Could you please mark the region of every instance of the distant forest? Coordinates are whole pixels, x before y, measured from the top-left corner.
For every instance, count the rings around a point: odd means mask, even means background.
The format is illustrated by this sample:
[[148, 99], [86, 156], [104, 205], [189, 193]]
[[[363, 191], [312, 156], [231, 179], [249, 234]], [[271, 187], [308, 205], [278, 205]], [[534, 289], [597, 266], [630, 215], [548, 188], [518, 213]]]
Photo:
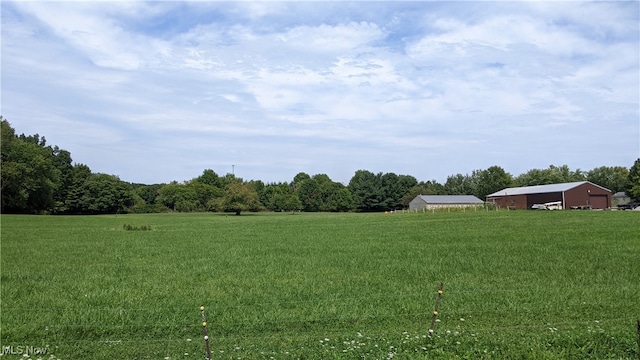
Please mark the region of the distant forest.
[[508, 187], [537, 185], [587, 180], [616, 192], [624, 191], [635, 200], [640, 200], [640, 157], [628, 168], [621, 166], [601, 166], [588, 171], [572, 170], [566, 165], [531, 170], [514, 177], [498, 165], [464, 174], [449, 175], [443, 185], [434, 180], [418, 181], [414, 176], [391, 173], [375, 173], [365, 170], [357, 170], [347, 185], [332, 181], [327, 174], [310, 175], [303, 172], [298, 173], [291, 182], [265, 183], [259, 180], [246, 181], [231, 174], [219, 175], [211, 169], [204, 169], [202, 174], [190, 180], [153, 185], [124, 182], [114, 175], [92, 172], [88, 165], [73, 163], [70, 152], [56, 146], [48, 145], [44, 136], [17, 134], [8, 121], [1, 116], [1, 213], [53, 214], [101, 214], [167, 212], [230, 212], [238, 214], [248, 211], [368, 212], [404, 209], [416, 195], [474, 195], [481, 199], [492, 193]]

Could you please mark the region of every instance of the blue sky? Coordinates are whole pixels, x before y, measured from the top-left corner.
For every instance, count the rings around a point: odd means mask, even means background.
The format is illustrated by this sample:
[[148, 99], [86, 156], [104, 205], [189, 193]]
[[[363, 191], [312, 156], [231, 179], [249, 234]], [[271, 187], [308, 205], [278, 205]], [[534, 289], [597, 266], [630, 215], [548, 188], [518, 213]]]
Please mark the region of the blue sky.
[[88, 165], [93, 171], [117, 175], [125, 181], [151, 184], [190, 180], [209, 168], [222, 175], [233, 171], [240, 177], [268, 182], [291, 181], [298, 172], [326, 175], [346, 184], [358, 169], [411, 175], [423, 181], [434, 179], [443, 183], [448, 176], [498, 165], [515, 176], [530, 169], [566, 164], [572, 169], [588, 170], [601, 166], [631, 166], [640, 155], [640, 2], [576, 2], [380, 2], [92, 2], [2, 1], [2, 74], [1, 113], [19, 133], [44, 135], [49, 143], [70, 151], [74, 162]]

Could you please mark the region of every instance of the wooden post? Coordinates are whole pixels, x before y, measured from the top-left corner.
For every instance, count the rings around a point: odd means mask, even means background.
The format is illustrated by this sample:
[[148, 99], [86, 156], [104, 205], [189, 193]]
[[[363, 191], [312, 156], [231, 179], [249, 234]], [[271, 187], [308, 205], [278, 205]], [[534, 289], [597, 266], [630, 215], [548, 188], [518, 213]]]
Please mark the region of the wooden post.
[[204, 308], [205, 309], [204, 305], [201, 305], [200, 307], [202, 319], [202, 323], [204, 336], [206, 353], [206, 360], [210, 360], [212, 359], [211, 354], [209, 343], [209, 339], [207, 329], [207, 325]]
[[435, 307], [435, 309], [433, 313], [431, 324], [429, 330], [429, 337], [433, 337], [432, 336], [434, 332], [434, 328], [438, 313], [439, 306], [441, 299], [443, 291], [443, 283], [441, 282], [438, 290], [436, 302]]

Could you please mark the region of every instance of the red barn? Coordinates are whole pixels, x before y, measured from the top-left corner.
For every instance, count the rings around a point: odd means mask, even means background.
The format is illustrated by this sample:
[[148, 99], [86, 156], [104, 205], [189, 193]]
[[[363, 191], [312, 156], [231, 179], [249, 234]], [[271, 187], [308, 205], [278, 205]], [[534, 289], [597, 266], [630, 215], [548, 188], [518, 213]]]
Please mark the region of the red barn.
[[533, 205], [554, 202], [561, 202], [561, 208], [565, 209], [578, 208], [606, 209], [611, 207], [611, 191], [603, 187], [587, 181], [580, 182], [576, 182], [509, 188], [504, 189], [489, 195], [488, 194], [486, 199], [488, 203], [493, 203], [501, 207], [508, 207], [514, 209], [530, 209]]

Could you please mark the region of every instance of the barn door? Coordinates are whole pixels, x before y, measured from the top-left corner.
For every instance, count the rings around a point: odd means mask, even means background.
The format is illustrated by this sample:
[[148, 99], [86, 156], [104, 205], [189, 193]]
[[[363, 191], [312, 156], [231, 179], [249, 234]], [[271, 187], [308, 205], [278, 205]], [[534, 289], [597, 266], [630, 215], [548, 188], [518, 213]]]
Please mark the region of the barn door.
[[607, 202], [607, 196], [605, 195], [590, 195], [589, 198], [589, 205], [594, 209], [605, 209], [610, 207], [610, 206]]

